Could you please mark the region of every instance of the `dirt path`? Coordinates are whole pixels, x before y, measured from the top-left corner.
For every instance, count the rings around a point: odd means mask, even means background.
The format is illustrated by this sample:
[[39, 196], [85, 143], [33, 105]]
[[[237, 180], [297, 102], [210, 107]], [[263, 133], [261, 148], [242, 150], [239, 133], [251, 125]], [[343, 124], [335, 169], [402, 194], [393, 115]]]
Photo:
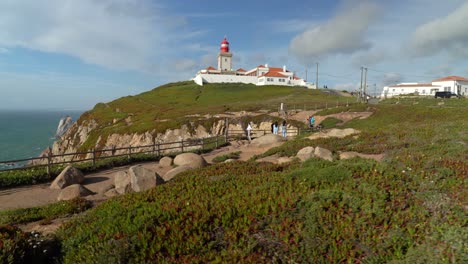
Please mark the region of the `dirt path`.
[[[40, 184], [20, 187], [4, 190], [0, 190], [0, 211], [2, 210], [20, 208], [27, 208], [46, 205], [57, 202], [57, 198], [61, 190], [49, 189], [50, 183]], [[107, 199], [101, 192], [102, 189], [114, 183], [114, 178], [117, 173], [123, 171], [128, 170], [129, 167], [136, 164], [128, 165], [86, 175], [85, 176], [85, 181], [81, 184], [97, 194], [85, 197], [91, 201], [101, 201]], [[140, 164], [146, 168], [151, 169], [157, 172], [161, 175], [168, 171], [170, 168], [161, 167], [157, 162], [148, 162]]]

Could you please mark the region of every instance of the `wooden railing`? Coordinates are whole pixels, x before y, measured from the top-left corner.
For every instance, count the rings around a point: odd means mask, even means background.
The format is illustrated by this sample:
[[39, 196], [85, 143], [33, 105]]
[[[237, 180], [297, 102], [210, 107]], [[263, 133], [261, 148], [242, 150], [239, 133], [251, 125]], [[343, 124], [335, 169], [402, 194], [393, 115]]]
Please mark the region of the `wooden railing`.
[[[141, 154], [151, 154], [160, 157], [165, 154], [174, 153], [180, 153], [198, 150], [216, 149], [230, 141], [244, 139], [248, 138], [245, 130], [230, 130], [223, 135], [219, 135], [212, 137], [204, 138], [190, 139], [172, 142], [158, 143], [154, 142], [153, 144], [137, 146], [131, 146], [107, 149], [93, 149], [89, 151], [85, 151], [72, 153], [58, 154], [52, 154], [50, 147], [47, 155], [40, 157], [2, 161], [0, 163], [0, 172], [33, 168], [40, 167], [46, 167], [49, 175], [52, 166], [56, 165], [77, 163], [84, 162], [92, 162], [93, 166], [100, 160], [118, 157], [127, 156], [129, 160], [132, 155]], [[287, 130], [287, 137], [292, 137], [311, 130], [296, 128], [291, 128]], [[272, 133], [271, 130], [251, 130], [251, 139]], [[280, 128], [277, 135], [283, 135]]]

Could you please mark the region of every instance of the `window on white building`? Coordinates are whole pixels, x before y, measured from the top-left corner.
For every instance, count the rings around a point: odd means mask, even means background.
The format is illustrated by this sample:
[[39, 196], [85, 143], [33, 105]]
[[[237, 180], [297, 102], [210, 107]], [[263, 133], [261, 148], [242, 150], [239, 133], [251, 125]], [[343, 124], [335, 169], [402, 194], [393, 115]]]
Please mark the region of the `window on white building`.
[[422, 93], [423, 94], [427, 93], [426, 92], [423, 88]]
[[450, 87], [444, 87], [444, 91], [450, 91]]

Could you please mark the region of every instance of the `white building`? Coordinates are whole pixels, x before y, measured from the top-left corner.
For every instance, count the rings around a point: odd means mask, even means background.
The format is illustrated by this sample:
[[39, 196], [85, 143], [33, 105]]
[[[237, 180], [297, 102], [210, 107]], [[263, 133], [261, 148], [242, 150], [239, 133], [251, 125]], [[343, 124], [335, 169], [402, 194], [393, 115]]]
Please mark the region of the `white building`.
[[402, 95], [407, 95], [411, 94], [423, 96], [434, 96], [436, 91], [449, 91], [454, 94], [464, 96], [468, 96], [468, 79], [463, 77], [455, 76], [449, 76], [434, 80], [430, 83], [402, 83], [395, 85], [389, 86], [385, 86], [382, 92], [381, 97], [390, 97]]
[[221, 47], [218, 56], [218, 69], [210, 66], [205, 69], [200, 70], [193, 79], [194, 82], [201, 86], [205, 83], [242, 83], [260, 85], [275, 85], [298, 86], [304, 86], [308, 88], [315, 89], [316, 87], [314, 84], [308, 83], [303, 79], [298, 77], [284, 66], [282, 68], [276, 67], [269, 67], [268, 64], [258, 66], [252, 69], [247, 71], [241, 68], [237, 70], [232, 70], [232, 54], [229, 50], [229, 43], [225, 37], [221, 43]]

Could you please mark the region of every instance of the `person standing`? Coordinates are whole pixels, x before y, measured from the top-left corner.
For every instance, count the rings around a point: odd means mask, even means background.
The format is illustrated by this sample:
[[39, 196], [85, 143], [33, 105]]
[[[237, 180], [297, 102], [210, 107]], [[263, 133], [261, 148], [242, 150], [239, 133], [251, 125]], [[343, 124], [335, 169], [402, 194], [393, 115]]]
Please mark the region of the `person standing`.
[[251, 122], [249, 122], [247, 128], [246, 127], [247, 132], [247, 136], [250, 144], [251, 140], [251, 131], [252, 129]]
[[311, 116], [310, 119], [310, 128], [314, 128], [315, 119], [314, 116]]
[[273, 127], [273, 134], [278, 134], [278, 123], [279, 122], [275, 121]]
[[283, 120], [281, 129], [282, 131], [282, 135], [285, 139], [287, 136], [287, 127], [286, 120]]

